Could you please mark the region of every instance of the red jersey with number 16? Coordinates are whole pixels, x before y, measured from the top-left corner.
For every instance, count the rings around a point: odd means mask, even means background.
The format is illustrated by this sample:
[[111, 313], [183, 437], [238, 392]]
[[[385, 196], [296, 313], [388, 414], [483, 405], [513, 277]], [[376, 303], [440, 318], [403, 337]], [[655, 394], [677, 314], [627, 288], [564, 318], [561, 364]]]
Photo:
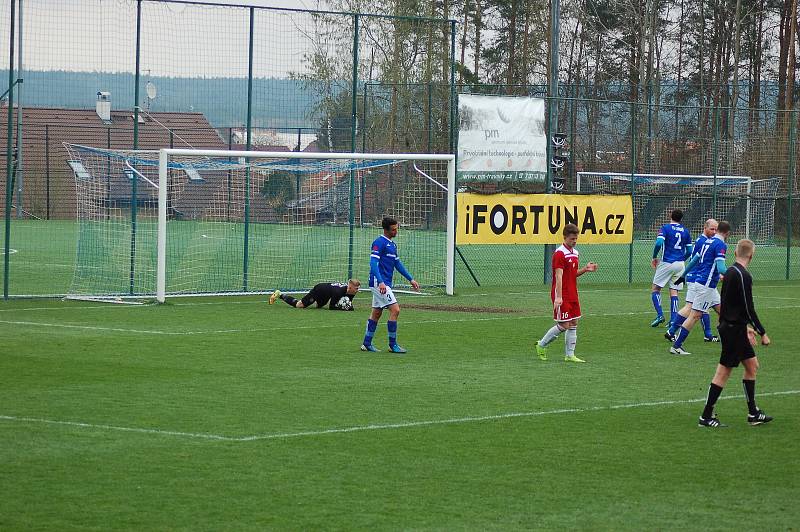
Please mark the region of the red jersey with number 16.
[[555, 270], [560, 267], [563, 270], [562, 281], [562, 300], [565, 302], [578, 302], [577, 281], [577, 274], [579, 267], [579, 255], [577, 249], [568, 247], [562, 244], [554, 253], [552, 257], [552, 271], [553, 269], [551, 292], [551, 300], [555, 300], [555, 287], [556, 281]]

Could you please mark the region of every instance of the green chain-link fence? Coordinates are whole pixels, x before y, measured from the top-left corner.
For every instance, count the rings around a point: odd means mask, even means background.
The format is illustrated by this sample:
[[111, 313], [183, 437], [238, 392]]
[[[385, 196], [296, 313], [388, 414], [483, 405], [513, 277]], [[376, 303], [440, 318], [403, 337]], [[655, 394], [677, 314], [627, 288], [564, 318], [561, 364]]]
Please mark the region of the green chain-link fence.
[[[451, 153], [457, 141], [456, 93], [462, 92], [547, 97], [546, 86], [457, 86], [454, 82], [454, 21], [145, 0], [112, 3], [94, 0], [54, 3], [0, 0], [0, 42], [11, 44], [10, 57], [21, 56], [22, 70], [4, 70], [5, 107], [0, 108], [0, 169], [0, 207], [6, 218], [3, 235], [5, 295], [59, 295], [68, 293], [76, 255], [74, 178], [63, 142], [117, 149], [175, 147], [233, 149]], [[761, 279], [797, 279], [800, 275], [796, 245], [798, 241], [796, 114], [788, 111], [651, 104], [624, 100], [625, 87], [562, 87], [561, 96], [547, 101], [557, 107], [558, 121], [550, 129], [566, 135], [565, 192], [631, 193], [635, 204], [635, 242], [629, 246], [582, 246], [585, 257], [599, 260], [602, 269], [587, 282], [650, 282], [650, 254], [655, 233], [674, 205], [688, 211], [687, 224], [695, 236], [706, 216], [733, 222], [732, 240], [751, 235], [759, 244], [753, 268]], [[457, 286], [541, 284], [545, 260], [543, 246], [460, 246], [456, 265]], [[464, 190], [544, 192], [544, 183], [505, 182], [461, 185]], [[368, 182], [358, 219], [379, 220], [381, 183]], [[706, 176], [706, 180], [680, 184], [680, 176]]]

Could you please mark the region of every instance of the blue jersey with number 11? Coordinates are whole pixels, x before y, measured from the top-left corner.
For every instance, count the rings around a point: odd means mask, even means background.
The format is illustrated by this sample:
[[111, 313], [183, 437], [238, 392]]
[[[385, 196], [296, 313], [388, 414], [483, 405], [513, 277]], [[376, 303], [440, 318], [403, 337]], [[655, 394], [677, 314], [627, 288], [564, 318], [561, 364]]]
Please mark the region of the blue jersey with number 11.
[[713, 237], [705, 240], [699, 252], [699, 261], [696, 269], [695, 278], [695, 283], [701, 284], [712, 288], [716, 287], [720, 274], [717, 265], [717, 259], [722, 259], [724, 262], [727, 248], [725, 241], [718, 234]]
[[686, 250], [692, 243], [689, 231], [680, 224], [675, 222], [663, 225], [659, 231], [657, 239], [663, 239], [664, 243], [663, 262], [670, 263], [684, 260], [686, 256]]

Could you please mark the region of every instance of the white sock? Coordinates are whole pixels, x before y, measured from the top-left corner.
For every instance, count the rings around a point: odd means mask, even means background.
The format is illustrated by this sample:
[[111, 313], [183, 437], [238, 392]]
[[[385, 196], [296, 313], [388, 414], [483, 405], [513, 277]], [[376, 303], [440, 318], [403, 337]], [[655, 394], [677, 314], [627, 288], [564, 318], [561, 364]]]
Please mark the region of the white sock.
[[538, 343], [540, 346], [544, 347], [548, 345], [554, 341], [563, 331], [555, 324], [551, 329], [549, 329]]
[[565, 337], [565, 355], [569, 357], [574, 356], [575, 349], [577, 341], [577, 328], [571, 328], [567, 329]]

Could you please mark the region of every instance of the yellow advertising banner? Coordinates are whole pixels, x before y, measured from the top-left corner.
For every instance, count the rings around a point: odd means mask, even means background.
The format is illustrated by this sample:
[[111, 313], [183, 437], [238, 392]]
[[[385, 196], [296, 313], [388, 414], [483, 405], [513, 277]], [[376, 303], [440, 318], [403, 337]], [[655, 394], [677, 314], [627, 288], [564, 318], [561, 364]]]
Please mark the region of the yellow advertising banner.
[[633, 228], [632, 201], [629, 195], [606, 196], [602, 195], [522, 194], [499, 194], [487, 195], [468, 193], [460, 193], [457, 198], [458, 210], [457, 241], [458, 245], [481, 244], [558, 244], [563, 242], [562, 232], [565, 225], [573, 222], [579, 229], [579, 244], [631, 243]]

